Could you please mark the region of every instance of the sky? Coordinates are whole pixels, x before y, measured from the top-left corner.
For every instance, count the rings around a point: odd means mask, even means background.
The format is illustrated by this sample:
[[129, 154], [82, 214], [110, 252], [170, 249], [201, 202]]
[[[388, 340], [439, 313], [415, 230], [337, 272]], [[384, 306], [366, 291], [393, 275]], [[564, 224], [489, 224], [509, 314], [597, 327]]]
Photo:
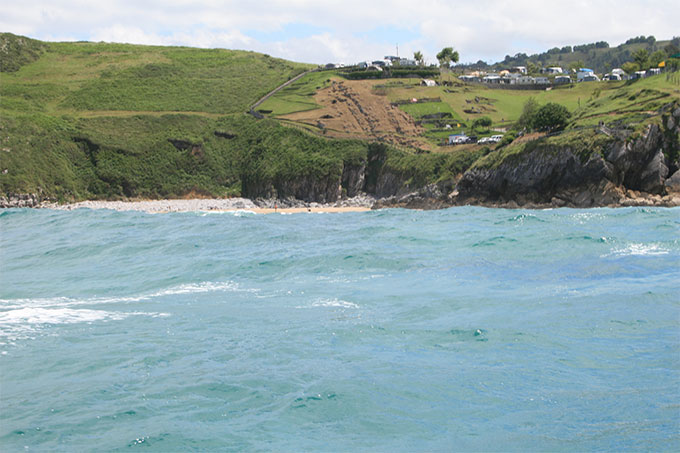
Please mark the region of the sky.
[[453, 46], [459, 53], [461, 62], [485, 61], [492, 63], [519, 52], [530, 54], [544, 51], [550, 48], [604, 41], [615, 46], [634, 36], [653, 35], [659, 40], [680, 35], [680, 3], [676, 0], [568, 0], [465, 0], [234, 0], [230, 1], [206, 0], [20, 0], [0, 3], [0, 32], [9, 32], [47, 41], [95, 41], [252, 50], [295, 61], [321, 64], [330, 62], [350, 64], [397, 54], [412, 58], [414, 51], [421, 51], [428, 63], [436, 63], [436, 54], [444, 47]]

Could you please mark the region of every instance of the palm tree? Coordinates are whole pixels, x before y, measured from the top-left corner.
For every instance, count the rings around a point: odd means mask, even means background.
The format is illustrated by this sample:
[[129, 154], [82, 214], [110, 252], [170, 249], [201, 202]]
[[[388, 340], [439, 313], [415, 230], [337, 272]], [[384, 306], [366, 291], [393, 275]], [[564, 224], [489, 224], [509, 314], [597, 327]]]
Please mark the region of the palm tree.
[[448, 73], [450, 66], [450, 62], [459, 62], [459, 53], [452, 48], [454, 47], [446, 47], [441, 50], [436, 56], [436, 57], [440, 64], [440, 73], [443, 80], [444, 72]]
[[418, 64], [418, 65], [423, 66], [424, 64], [424, 60], [423, 55], [421, 51], [418, 51], [414, 52], [414, 58]]

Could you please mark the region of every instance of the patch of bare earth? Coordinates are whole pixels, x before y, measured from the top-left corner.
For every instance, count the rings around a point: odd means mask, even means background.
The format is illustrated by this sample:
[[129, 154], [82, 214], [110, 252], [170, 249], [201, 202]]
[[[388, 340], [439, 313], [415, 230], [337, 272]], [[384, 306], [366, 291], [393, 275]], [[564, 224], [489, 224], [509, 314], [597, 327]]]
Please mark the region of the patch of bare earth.
[[386, 96], [375, 94], [372, 90], [377, 81], [359, 81], [333, 80], [328, 87], [318, 91], [314, 97], [316, 103], [323, 107], [319, 109], [285, 115], [282, 118], [311, 125], [320, 128], [326, 136], [341, 138], [356, 138], [381, 141], [411, 148], [428, 149], [432, 148], [425, 140], [419, 137], [424, 130], [416, 124], [412, 117], [389, 102]]

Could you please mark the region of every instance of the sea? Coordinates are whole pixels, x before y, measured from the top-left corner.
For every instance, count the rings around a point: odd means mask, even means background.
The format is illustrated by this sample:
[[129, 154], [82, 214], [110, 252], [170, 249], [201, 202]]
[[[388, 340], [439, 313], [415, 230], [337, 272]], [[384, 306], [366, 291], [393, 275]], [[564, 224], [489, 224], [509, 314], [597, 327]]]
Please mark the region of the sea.
[[17, 209], [0, 210], [0, 451], [231, 451], [322, 452], [579, 451], [680, 451], [680, 208], [652, 208], [517, 210], [459, 207], [434, 212], [394, 209], [347, 213], [255, 214], [247, 211], [154, 214], [82, 209], [72, 211]]

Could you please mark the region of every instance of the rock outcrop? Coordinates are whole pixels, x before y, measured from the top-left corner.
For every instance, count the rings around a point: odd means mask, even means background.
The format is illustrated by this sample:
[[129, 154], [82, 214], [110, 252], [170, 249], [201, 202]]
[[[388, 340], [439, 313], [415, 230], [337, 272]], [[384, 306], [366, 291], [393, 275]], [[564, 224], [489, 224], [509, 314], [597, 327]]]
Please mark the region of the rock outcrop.
[[590, 207], [595, 206], [613, 206], [645, 204], [656, 205], [678, 205], [680, 200], [670, 193], [678, 190], [680, 179], [678, 175], [678, 136], [680, 132], [680, 108], [666, 108], [671, 112], [664, 119], [662, 126], [650, 123], [641, 134], [613, 140], [603, 154], [593, 152], [585, 163], [570, 145], [537, 145], [526, 151], [508, 156], [495, 166], [472, 168], [465, 173], [456, 188], [458, 193], [452, 201], [456, 204], [517, 205]]
[[41, 196], [38, 194], [18, 194], [12, 193], [5, 196], [0, 195], [0, 208], [29, 208], [38, 207], [41, 203], [43, 201]]

